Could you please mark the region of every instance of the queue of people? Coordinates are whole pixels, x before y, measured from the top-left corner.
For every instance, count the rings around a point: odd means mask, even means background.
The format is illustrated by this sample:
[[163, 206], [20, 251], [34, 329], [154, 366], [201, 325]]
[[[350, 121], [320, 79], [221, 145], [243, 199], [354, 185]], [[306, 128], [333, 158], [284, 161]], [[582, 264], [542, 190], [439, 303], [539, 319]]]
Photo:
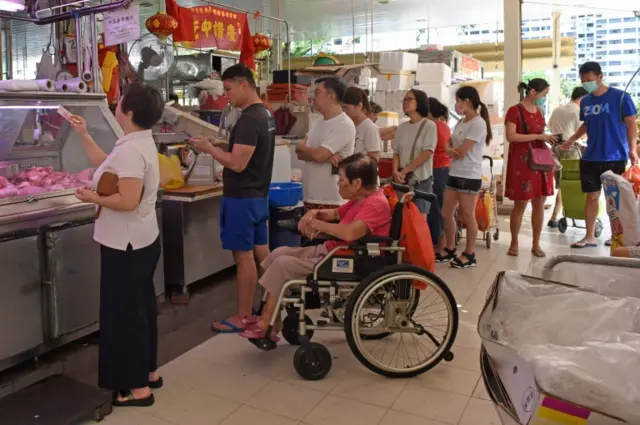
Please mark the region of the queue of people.
[[[368, 234], [388, 236], [391, 219], [389, 204], [379, 187], [378, 169], [383, 133], [374, 125], [379, 108], [369, 102], [366, 92], [332, 77], [317, 80], [313, 105], [323, 117], [296, 147], [297, 157], [306, 163], [303, 185], [305, 213], [298, 230], [311, 241], [320, 233], [339, 239], [303, 247], [269, 250], [267, 228], [269, 214], [268, 197], [275, 150], [275, 122], [259, 97], [252, 71], [240, 64], [224, 71], [222, 79], [229, 103], [243, 112], [231, 133], [228, 150], [221, 149], [214, 138], [196, 137], [190, 141], [200, 152], [207, 153], [224, 166], [220, 224], [223, 247], [232, 252], [237, 268], [238, 305], [236, 315], [211, 325], [216, 333], [236, 333], [251, 339], [263, 337], [275, 313], [276, 299], [287, 280], [305, 277], [320, 259], [341, 243], [350, 243]], [[112, 195], [102, 195], [84, 188], [75, 193], [79, 200], [98, 206], [94, 238], [101, 245], [101, 269], [99, 386], [112, 391], [115, 406], [151, 406], [154, 402], [153, 391], [164, 384], [157, 371], [157, 317], [153, 277], [160, 253], [155, 207], [160, 179], [157, 153], [151, 129], [162, 117], [164, 103], [157, 89], [133, 82], [125, 91], [114, 114], [124, 133], [110, 154], [103, 152], [89, 134], [83, 117], [73, 116], [69, 120], [81, 139], [85, 152], [97, 169], [94, 178], [95, 187], [109, 173], [118, 181]], [[544, 257], [540, 244], [545, 200], [554, 193], [553, 171], [531, 167], [531, 149], [544, 149], [547, 143], [557, 144], [558, 133], [565, 139], [560, 148], [567, 150], [586, 135], [588, 142], [580, 163], [583, 190], [586, 194], [587, 235], [572, 247], [581, 248], [595, 245], [594, 230], [601, 188], [600, 175], [608, 170], [622, 175], [628, 162], [637, 163], [635, 108], [628, 94], [603, 84], [600, 65], [590, 61], [579, 68], [584, 90], [574, 90], [571, 103], [554, 112], [550, 124], [554, 134], [545, 134], [546, 124], [540, 107], [545, 104], [550, 84], [539, 78], [519, 85], [525, 97], [506, 111], [505, 132], [509, 145], [505, 195], [515, 202], [510, 221], [512, 239], [507, 255], [518, 256], [520, 226], [527, 203], [532, 202], [533, 256]], [[455, 92], [455, 110], [462, 118], [452, 131], [448, 128], [448, 108], [421, 90], [407, 90], [402, 105], [408, 120], [394, 129], [393, 181], [436, 195], [438, 205], [415, 201], [433, 231], [437, 263], [449, 262], [452, 268], [476, 267], [475, 245], [478, 229], [474, 210], [482, 184], [483, 149], [493, 138], [488, 110], [474, 87], [464, 85]], [[259, 318], [251, 311], [258, 283], [266, 289], [267, 303]], [[455, 248], [457, 217], [467, 228], [466, 246], [460, 254]], [[273, 340], [282, 326], [277, 317]]]

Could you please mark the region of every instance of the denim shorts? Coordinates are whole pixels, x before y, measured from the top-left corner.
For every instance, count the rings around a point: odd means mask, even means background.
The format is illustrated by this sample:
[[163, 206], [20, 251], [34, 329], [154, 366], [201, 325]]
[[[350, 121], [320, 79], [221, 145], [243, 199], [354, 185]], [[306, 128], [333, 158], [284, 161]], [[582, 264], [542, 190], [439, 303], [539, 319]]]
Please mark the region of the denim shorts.
[[448, 190], [457, 191], [455, 192], [470, 194], [474, 194], [478, 193], [482, 186], [482, 179], [471, 179], [453, 176], [449, 176], [446, 186]]

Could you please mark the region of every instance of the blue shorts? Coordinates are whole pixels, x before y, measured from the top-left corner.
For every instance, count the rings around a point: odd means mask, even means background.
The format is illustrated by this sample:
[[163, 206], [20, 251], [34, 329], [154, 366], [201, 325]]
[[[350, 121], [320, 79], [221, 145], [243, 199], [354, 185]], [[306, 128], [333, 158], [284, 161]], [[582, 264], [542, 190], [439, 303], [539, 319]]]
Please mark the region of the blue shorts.
[[221, 202], [220, 219], [220, 225], [222, 245], [225, 250], [236, 251], [253, 251], [254, 247], [268, 244], [268, 229], [269, 209], [268, 198], [237, 198], [223, 197]]

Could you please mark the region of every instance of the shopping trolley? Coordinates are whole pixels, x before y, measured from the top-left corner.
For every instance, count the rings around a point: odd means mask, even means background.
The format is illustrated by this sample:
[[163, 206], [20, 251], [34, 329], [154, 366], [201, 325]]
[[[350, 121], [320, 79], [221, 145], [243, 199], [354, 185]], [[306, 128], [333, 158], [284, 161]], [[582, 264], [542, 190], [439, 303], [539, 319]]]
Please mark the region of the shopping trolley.
[[[491, 247], [492, 240], [499, 241], [498, 217], [497, 204], [496, 200], [497, 194], [497, 186], [493, 171], [494, 161], [492, 157], [488, 156], [483, 156], [483, 160], [489, 161], [489, 176], [482, 175], [482, 187], [478, 193], [478, 198], [477, 202], [482, 202], [487, 206], [486, 210], [489, 217], [487, 217], [488, 227], [485, 229], [479, 229], [483, 240], [486, 244], [487, 248]], [[462, 219], [458, 218], [457, 222], [456, 239], [456, 245], [458, 245], [462, 237], [462, 231], [465, 227]], [[493, 229], [493, 235], [491, 234]]]
[[[496, 408], [502, 425], [558, 424], [563, 423], [591, 425], [599, 424], [624, 425], [637, 422], [635, 420], [625, 421], [620, 410], [604, 409], [602, 405], [595, 406], [590, 403], [579, 403], [563, 394], [542, 387], [531, 365], [516, 348], [500, 344], [495, 337], [499, 331], [492, 327], [490, 317], [498, 304], [504, 302], [504, 297], [499, 297], [499, 287], [507, 272], [500, 272], [488, 294], [485, 306], [479, 318], [478, 329], [482, 342], [480, 357], [480, 366], [483, 382], [490, 398]], [[633, 276], [640, 268], [640, 259], [601, 257], [581, 255], [563, 255], [549, 259], [543, 266], [542, 273], [538, 276], [519, 275], [537, 287], [537, 291], [543, 290], [545, 284], [549, 286], [549, 293], [553, 294], [559, 287], [572, 288], [613, 298], [629, 297], [638, 298], [639, 292], [632, 277], [623, 282], [613, 275], [608, 283], [601, 275], [615, 274], [619, 276]], [[556, 280], [565, 280], [556, 268], [560, 264], [567, 266], [570, 272], [581, 272], [574, 279], [580, 282], [579, 286], [566, 282], [560, 282]], [[592, 272], [584, 267], [588, 265], [599, 269], [601, 273], [590, 280], [583, 275]], [[594, 390], [601, 401], [611, 400], [614, 395]], [[584, 374], [589, 374], [594, 364], [576, 364]], [[559, 358], [557, 362], [558, 368], [576, 360]], [[633, 406], [626, 405], [626, 415]]]

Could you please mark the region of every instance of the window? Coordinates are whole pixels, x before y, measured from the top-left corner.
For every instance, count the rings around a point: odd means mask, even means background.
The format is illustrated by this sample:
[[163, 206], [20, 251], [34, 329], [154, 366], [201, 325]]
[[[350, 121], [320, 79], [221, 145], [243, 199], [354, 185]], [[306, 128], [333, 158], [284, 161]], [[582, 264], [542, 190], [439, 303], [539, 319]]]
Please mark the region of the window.
[[470, 31], [469, 34], [472, 35], [478, 35], [481, 33], [478, 31]]
[[533, 27], [532, 26], [531, 31], [540, 31], [540, 27]]
[[622, 76], [622, 73], [620, 72], [609, 72], [607, 75], [610, 77], [617, 77]]
[[621, 33], [621, 29], [613, 29], [608, 31], [610, 32], [608, 33], [613, 34], [619, 34]]
[[636, 54], [637, 52], [637, 50], [633, 49], [628, 49], [623, 51], [623, 53], [626, 55]]
[[605, 19], [599, 19], [595, 22], [598, 24], [606, 24], [607, 22], [607, 20]]
[[595, 25], [593, 23], [589, 23], [585, 26], [587, 26], [587, 28], [593, 27]]
[[482, 34], [488, 34], [491, 32], [488, 30], [484, 30], [483, 29]]
[[636, 39], [631, 38], [629, 39], [624, 39], [624, 44], [632, 44], [636, 43]]
[[634, 27], [630, 27], [628, 28], [624, 28], [623, 32], [626, 33], [633, 33], [637, 32], [637, 29]]
[[621, 18], [611, 18], [610, 20], [609, 18], [609, 23], [622, 23]]
[[578, 54], [578, 58], [585, 58], [585, 54]]
[[610, 53], [608, 54], [613, 55], [619, 55], [623, 52], [620, 50], [612, 50], [608, 52]]
[[622, 40], [609, 40], [608, 44], [612, 45], [621, 44], [622, 44]]
[[624, 20], [624, 22], [636, 22], [636, 18], [634, 17], [625, 17]]
[[603, 35], [607, 34], [607, 30], [597, 30], [596, 34], [601, 35]]
[[621, 66], [622, 64], [622, 62], [620, 61], [609, 61], [609, 66]]

